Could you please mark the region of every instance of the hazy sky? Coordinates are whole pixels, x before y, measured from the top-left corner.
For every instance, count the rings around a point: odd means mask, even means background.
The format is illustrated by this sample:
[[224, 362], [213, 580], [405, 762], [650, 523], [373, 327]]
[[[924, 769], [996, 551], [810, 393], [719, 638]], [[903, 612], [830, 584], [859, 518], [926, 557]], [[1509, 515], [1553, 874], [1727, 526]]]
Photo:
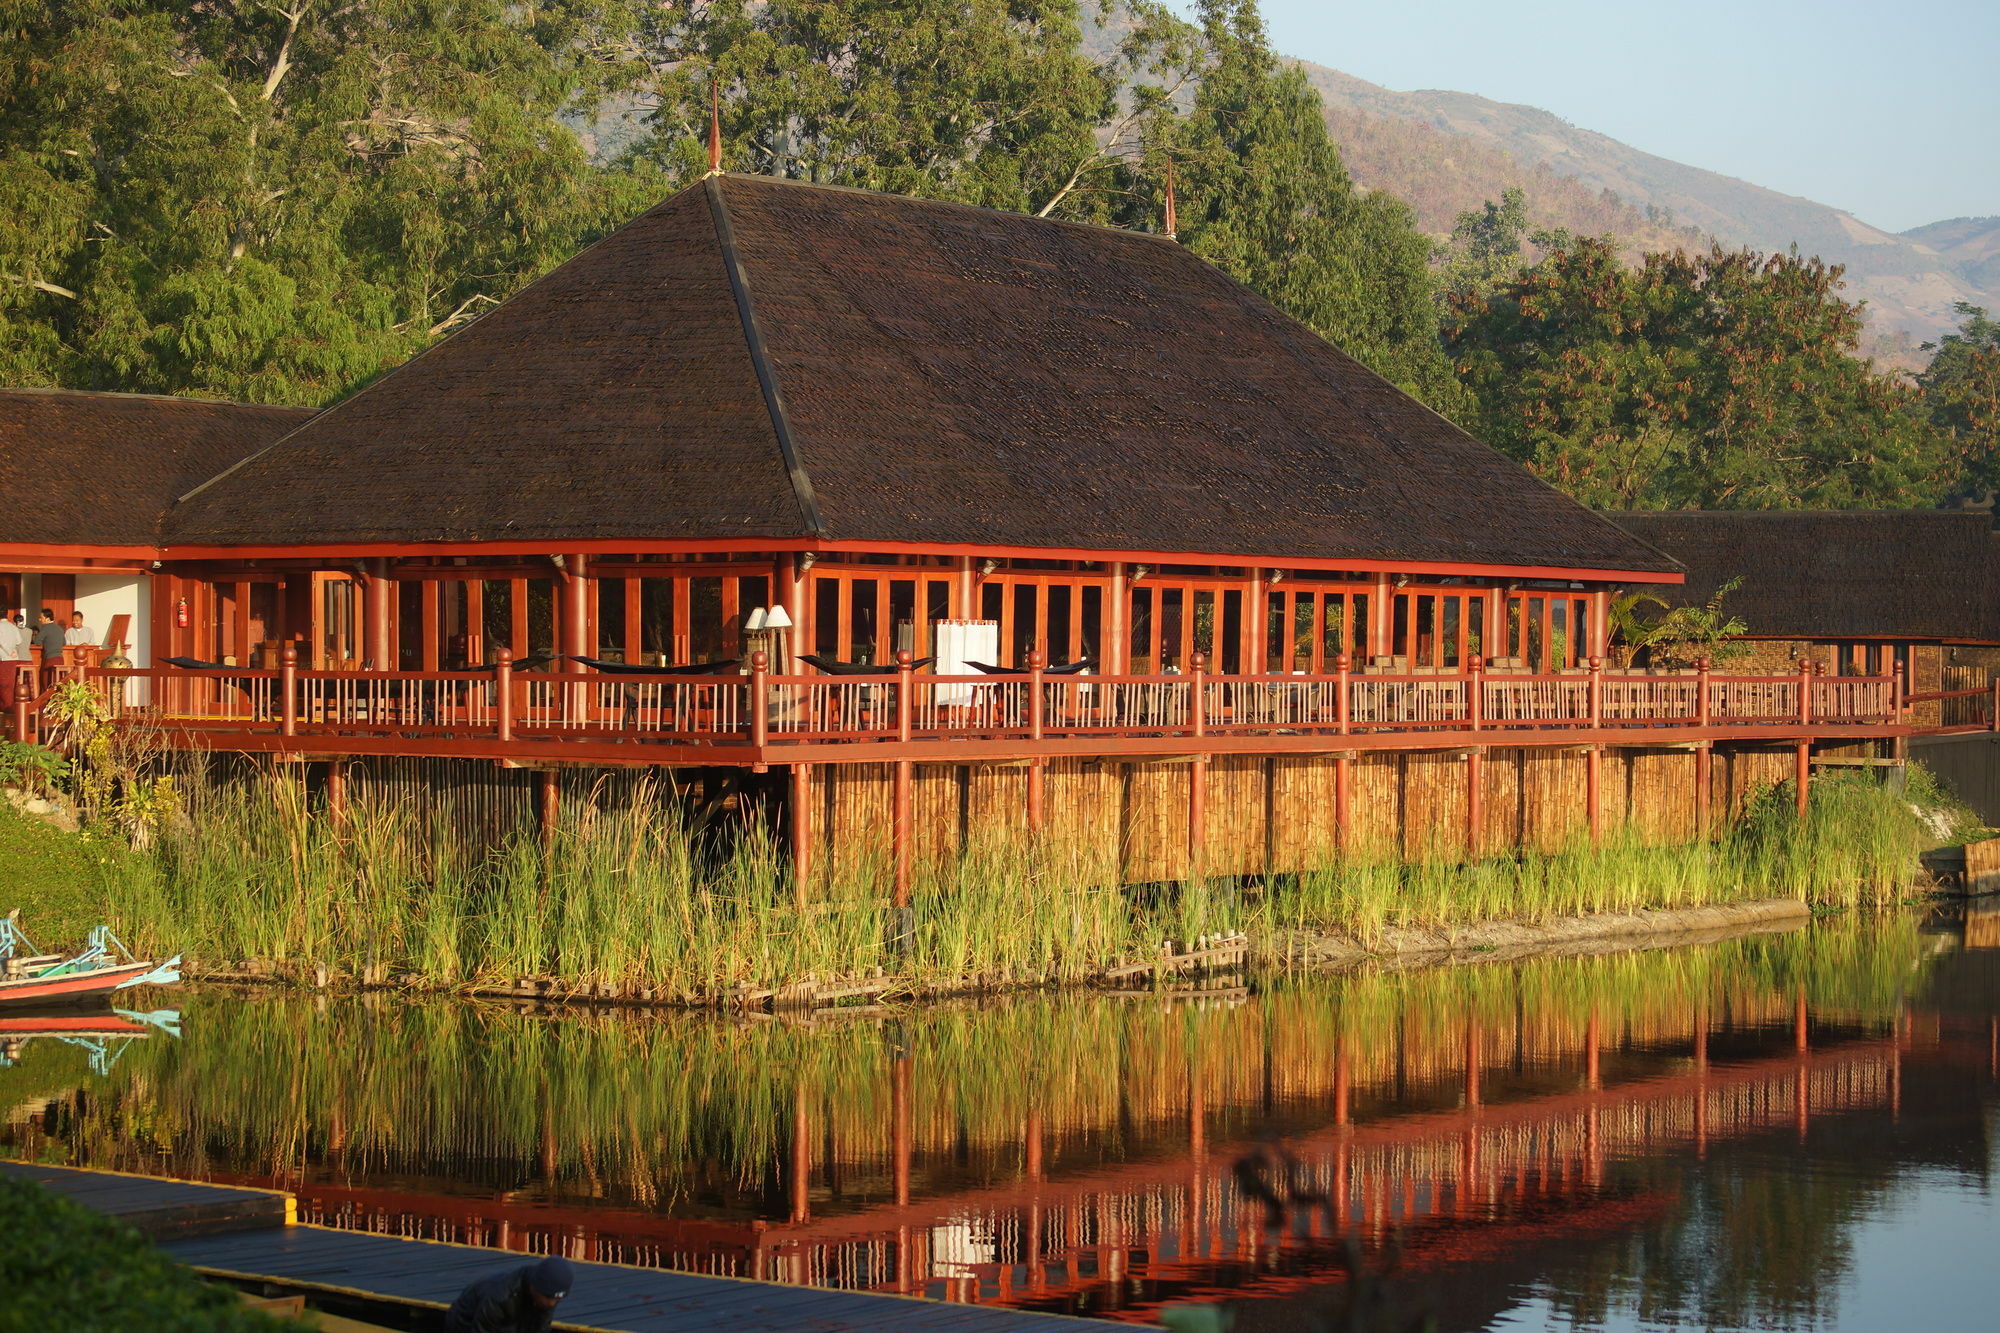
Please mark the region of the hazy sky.
[[1262, 0], [1267, 22], [1278, 49], [1397, 90], [1448, 89], [1533, 105], [1649, 152], [1845, 209], [1871, 224], [1896, 231], [1955, 216], [2000, 214], [2000, 0], [1939, 0], [1907, 6], [1871, 0], [1689, 0], [1641, 5], [1585, 0], [1404, 0], [1391, 4], [1335, 0]]

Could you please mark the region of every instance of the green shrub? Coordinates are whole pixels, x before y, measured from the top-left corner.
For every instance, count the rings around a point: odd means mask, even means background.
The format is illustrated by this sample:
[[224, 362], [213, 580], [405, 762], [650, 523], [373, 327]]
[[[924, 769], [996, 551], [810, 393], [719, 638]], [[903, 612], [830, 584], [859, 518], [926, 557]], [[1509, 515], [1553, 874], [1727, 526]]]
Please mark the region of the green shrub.
[[29, 1183], [0, 1176], [0, 1312], [0, 1333], [39, 1333], [58, 1328], [70, 1333], [121, 1332], [143, 1329], [151, 1333], [274, 1333], [288, 1326], [242, 1306], [233, 1291], [206, 1283], [171, 1260], [133, 1229], [90, 1212]]
[[20, 909], [22, 929], [42, 948], [55, 952], [80, 943], [89, 929], [107, 919], [112, 887], [133, 870], [134, 859], [121, 840], [89, 833], [69, 834], [5, 805], [0, 805], [0, 915], [11, 909]]

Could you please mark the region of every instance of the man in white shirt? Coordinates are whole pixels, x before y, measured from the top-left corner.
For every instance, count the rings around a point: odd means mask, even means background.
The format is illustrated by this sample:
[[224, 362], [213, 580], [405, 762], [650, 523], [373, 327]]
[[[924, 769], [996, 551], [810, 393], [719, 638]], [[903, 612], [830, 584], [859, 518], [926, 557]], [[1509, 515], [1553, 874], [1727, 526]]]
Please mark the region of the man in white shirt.
[[70, 646], [82, 645], [87, 646], [95, 644], [95, 635], [93, 630], [85, 624], [83, 615], [80, 611], [72, 613], [69, 627], [65, 632], [65, 645]]
[[8, 607], [0, 618], [0, 709], [12, 710], [19, 665], [28, 659], [26, 635], [21, 626], [15, 621], [16, 609]]

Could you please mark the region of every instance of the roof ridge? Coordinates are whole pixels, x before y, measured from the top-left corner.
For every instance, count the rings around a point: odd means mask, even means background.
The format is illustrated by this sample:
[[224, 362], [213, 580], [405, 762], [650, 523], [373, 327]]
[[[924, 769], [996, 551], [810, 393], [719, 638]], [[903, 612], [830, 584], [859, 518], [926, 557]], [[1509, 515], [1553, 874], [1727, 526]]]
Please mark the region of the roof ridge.
[[745, 172], [724, 172], [718, 177], [704, 178], [781, 186], [805, 190], [849, 194], [893, 201], [898, 204], [931, 206], [942, 209], [966, 211], [995, 217], [1084, 231], [1094, 235], [1110, 235], [1138, 239], [1185, 249], [1180, 241], [1163, 233], [1143, 231], [1132, 228], [1053, 217], [955, 200], [900, 194], [885, 190]]
[[725, 198], [715, 176], [702, 180], [719, 246], [752, 363], [806, 534], [820, 539], [829, 535], [818, 508], [813, 485], [793, 431], [775, 369], [771, 364], [757, 317], [746, 269], [738, 250]]

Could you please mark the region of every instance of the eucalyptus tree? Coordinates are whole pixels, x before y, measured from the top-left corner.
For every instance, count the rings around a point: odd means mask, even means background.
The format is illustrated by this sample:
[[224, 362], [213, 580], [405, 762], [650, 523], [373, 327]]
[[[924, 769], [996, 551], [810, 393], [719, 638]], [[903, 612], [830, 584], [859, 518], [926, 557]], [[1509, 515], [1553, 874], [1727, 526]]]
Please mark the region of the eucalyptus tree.
[[605, 0], [5, 0], [0, 0], [0, 381], [201, 394], [256, 401], [314, 404], [397, 362], [567, 254], [616, 210], [612, 180], [595, 171], [557, 113], [595, 92], [601, 27], [618, 19]]

